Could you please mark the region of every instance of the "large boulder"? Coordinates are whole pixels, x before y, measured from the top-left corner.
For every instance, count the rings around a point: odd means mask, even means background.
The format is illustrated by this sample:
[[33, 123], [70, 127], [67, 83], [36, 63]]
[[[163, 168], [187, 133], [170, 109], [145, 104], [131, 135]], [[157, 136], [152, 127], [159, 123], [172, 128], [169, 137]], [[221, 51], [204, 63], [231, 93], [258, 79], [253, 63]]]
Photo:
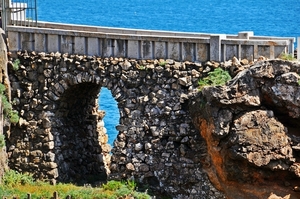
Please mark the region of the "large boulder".
[[300, 198], [299, 188], [300, 182], [300, 95], [299, 77], [300, 64], [281, 60], [270, 60], [258, 62], [249, 68], [240, 72], [229, 82], [225, 86], [209, 87], [203, 88], [197, 97], [190, 102], [190, 110], [194, 123], [207, 143], [207, 153], [205, 169], [213, 184], [220, 190], [224, 192], [227, 198], [262, 198], [266, 199], [273, 193], [283, 197], [290, 194], [290, 198]]

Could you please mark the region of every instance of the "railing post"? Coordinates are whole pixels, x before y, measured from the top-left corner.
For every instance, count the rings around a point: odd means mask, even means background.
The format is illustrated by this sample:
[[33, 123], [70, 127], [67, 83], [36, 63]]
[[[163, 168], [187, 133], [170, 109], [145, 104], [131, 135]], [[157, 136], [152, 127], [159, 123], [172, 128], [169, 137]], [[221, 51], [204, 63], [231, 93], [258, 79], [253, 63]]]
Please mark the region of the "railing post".
[[58, 196], [58, 192], [56, 190], [53, 194], [53, 199], [58, 199], [59, 197]]
[[1, 26], [2, 24], [2, 28], [6, 33], [6, 30], [7, 24], [11, 24], [11, 0], [2, 0], [2, 9], [1, 18], [2, 22]]
[[252, 31], [243, 31], [238, 33], [238, 38], [241, 39], [245, 39], [249, 40], [250, 38], [250, 37], [254, 36], [254, 32]]
[[218, 35], [212, 35], [210, 38], [210, 60], [217, 61], [222, 61], [221, 50], [221, 41], [222, 39], [226, 39], [226, 35], [225, 34], [222, 34]]

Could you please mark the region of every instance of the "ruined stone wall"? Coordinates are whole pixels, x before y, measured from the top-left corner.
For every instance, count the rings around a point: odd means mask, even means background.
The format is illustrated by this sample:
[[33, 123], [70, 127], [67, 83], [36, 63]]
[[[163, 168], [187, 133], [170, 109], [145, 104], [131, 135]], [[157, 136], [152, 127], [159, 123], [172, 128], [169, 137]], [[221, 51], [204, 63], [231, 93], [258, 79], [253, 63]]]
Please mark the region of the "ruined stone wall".
[[[125, 179], [132, 178], [154, 189], [158, 193], [170, 195], [175, 198], [220, 198], [224, 197], [211, 184], [207, 176], [202, 169], [206, 157], [205, 144], [198, 131], [194, 127], [190, 118], [187, 103], [188, 98], [197, 93], [198, 79], [209, 72], [213, 66], [204, 66], [200, 64], [187, 62], [177, 62], [173, 60], [141, 60], [118, 58], [104, 58], [53, 53], [52, 54], [19, 52], [16, 58], [20, 59], [21, 63], [19, 70], [10, 72], [10, 78], [12, 86], [12, 98], [15, 103], [14, 108], [20, 113], [21, 119], [17, 125], [13, 126], [8, 143], [9, 167], [22, 172], [32, 172], [36, 178], [81, 183], [104, 179], [109, 175], [109, 179]], [[112, 151], [111, 161], [102, 119], [104, 114], [98, 110], [98, 97], [101, 87], [108, 87], [117, 102], [120, 114], [120, 120], [117, 129], [119, 133], [115, 141]]]

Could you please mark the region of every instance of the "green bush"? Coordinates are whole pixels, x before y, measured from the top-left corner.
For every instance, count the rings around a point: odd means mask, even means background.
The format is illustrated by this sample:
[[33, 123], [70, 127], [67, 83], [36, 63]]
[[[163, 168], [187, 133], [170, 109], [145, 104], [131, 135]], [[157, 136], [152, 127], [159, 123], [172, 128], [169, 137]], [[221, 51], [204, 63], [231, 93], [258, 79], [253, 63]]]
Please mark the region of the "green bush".
[[127, 180], [127, 183], [126, 184], [129, 189], [133, 191], [134, 190], [136, 189], [137, 185], [137, 183], [133, 180]]
[[105, 190], [114, 191], [121, 188], [123, 185], [124, 184], [120, 181], [119, 181], [111, 180], [113, 181], [108, 181], [107, 183], [103, 185], [103, 189]]
[[65, 198], [70, 195], [74, 199], [88, 199], [92, 198], [97, 199], [114, 199], [125, 198], [131, 196], [137, 199], [150, 199], [151, 197], [146, 193], [136, 192], [136, 183], [133, 181], [109, 181], [101, 187], [91, 188], [93, 187], [88, 187], [76, 186], [72, 184], [65, 184], [59, 183], [56, 185], [51, 185], [45, 182], [38, 181], [34, 181], [33, 176], [26, 174], [22, 174], [16, 171], [12, 170], [7, 170], [3, 178], [3, 184], [0, 184], [0, 198], [9, 198], [16, 197], [21, 198], [25, 198], [29, 192], [33, 198], [50, 198], [54, 192], [57, 192], [60, 198]]
[[134, 191], [133, 196], [134, 198], [139, 199], [150, 199], [151, 198], [147, 193], [135, 192]]
[[2, 134], [0, 134], [0, 149], [2, 149], [5, 145], [5, 136]]
[[12, 62], [13, 68], [13, 70], [18, 70], [19, 68], [20, 61], [21, 60], [18, 59], [14, 60], [13, 64]]
[[122, 197], [127, 196], [131, 194], [132, 194], [133, 190], [131, 190], [127, 187], [125, 185], [119, 188], [120, 189], [115, 190], [115, 195], [119, 197]]
[[9, 171], [6, 171], [3, 177], [3, 181], [5, 186], [10, 187], [14, 187], [18, 185], [22, 185], [29, 184], [29, 185], [34, 183], [34, 179], [33, 179], [32, 175], [26, 174], [22, 174], [17, 171], [11, 170], [7, 170]]
[[294, 54], [281, 53], [279, 57], [279, 58], [283, 60], [294, 61], [296, 60], [293, 55]]
[[2, 102], [4, 116], [9, 119], [10, 122], [14, 124], [16, 124], [19, 120], [18, 112], [12, 109], [12, 105], [11, 104], [8, 100], [5, 94], [6, 89], [5, 85], [4, 85], [0, 83], [0, 94]]
[[231, 80], [231, 77], [229, 73], [221, 68], [217, 68], [213, 71], [208, 73], [208, 76], [203, 78], [198, 81], [199, 89], [200, 91], [205, 86], [214, 86], [223, 85], [230, 80]]

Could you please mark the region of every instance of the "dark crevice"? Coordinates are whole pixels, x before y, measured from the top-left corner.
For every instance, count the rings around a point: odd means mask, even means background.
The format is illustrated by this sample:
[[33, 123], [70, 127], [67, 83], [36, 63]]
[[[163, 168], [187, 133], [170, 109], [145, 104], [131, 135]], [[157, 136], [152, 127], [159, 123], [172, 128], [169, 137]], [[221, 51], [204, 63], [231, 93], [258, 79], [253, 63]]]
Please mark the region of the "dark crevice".
[[59, 108], [56, 115], [62, 124], [55, 130], [60, 141], [60, 144], [56, 144], [56, 160], [59, 166], [58, 170], [59, 174], [59, 181], [66, 182], [71, 182], [79, 184], [90, 183], [106, 179], [106, 174], [102, 162], [98, 160], [101, 155], [101, 147], [98, 142], [97, 121], [98, 119], [96, 114], [98, 109], [96, 101], [100, 89], [99, 85], [88, 83], [84, 83], [75, 85], [66, 90], [59, 103]]
[[274, 114], [275, 118], [277, 118], [288, 130], [288, 134], [294, 137], [299, 137], [300, 140], [300, 119], [298, 118], [292, 118], [292, 117], [288, 115], [288, 113], [286, 109], [281, 107], [277, 107], [273, 105], [272, 105], [269, 104], [264, 106], [269, 110], [272, 110]]

